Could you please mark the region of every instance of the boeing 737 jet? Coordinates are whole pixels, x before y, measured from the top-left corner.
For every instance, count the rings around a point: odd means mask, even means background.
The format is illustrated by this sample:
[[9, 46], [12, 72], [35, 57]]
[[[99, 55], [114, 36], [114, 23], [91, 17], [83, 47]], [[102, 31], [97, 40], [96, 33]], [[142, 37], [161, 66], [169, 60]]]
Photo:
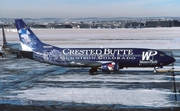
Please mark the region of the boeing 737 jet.
[[21, 48], [21, 44], [19, 43], [11, 43], [6, 41], [6, 38], [4, 28], [2, 27], [3, 41], [3, 45], [1, 46], [1, 50], [2, 49], [0, 53], [1, 53], [1, 55], [3, 58], [6, 57], [7, 54], [17, 54], [17, 58], [20, 58], [21, 57], [20, 52]]
[[22, 19], [16, 19], [15, 22], [16, 27], [18, 31], [19, 36], [23, 52], [22, 50], [21, 52], [22, 56], [38, 61], [56, 65], [64, 66], [69, 67], [90, 67], [89, 73], [94, 74], [99, 69], [103, 71], [111, 72], [112, 71], [117, 71], [125, 67], [162, 67], [172, 63], [176, 60], [172, 57], [167, 55], [163, 52], [158, 50], [141, 48], [60, 48], [44, 43], [38, 39], [38, 38], [33, 32], [24, 22]]

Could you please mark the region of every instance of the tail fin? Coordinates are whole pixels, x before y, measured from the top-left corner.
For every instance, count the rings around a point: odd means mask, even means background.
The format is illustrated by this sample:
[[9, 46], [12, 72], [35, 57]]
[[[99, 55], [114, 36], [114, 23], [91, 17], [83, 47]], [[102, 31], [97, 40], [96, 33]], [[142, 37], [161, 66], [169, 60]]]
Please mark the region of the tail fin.
[[38, 38], [31, 30], [24, 22], [22, 19], [15, 19], [15, 24], [18, 31], [19, 37], [19, 38], [21, 42], [22, 49], [26, 51], [32, 51], [43, 47], [44, 45], [45, 44], [41, 42]]
[[4, 30], [4, 27], [2, 25], [2, 29], [3, 39], [3, 45], [6, 44], [7, 44], [6, 38]]

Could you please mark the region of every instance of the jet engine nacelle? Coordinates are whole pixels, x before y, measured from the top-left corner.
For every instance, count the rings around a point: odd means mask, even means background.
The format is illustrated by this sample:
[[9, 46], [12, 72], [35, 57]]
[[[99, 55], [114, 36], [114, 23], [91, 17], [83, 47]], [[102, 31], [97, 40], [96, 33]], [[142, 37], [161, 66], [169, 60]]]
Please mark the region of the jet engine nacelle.
[[111, 63], [106, 63], [102, 64], [101, 68], [100, 69], [104, 71], [118, 71], [119, 69], [119, 64], [118, 64], [114, 62], [109, 62]]

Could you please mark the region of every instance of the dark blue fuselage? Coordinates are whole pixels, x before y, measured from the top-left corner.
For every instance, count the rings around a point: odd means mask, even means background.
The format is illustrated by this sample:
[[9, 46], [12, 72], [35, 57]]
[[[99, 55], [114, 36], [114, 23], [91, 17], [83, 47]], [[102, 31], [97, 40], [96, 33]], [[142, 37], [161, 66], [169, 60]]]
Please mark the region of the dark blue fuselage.
[[84, 66], [85, 67], [90, 65], [73, 64], [72, 61], [80, 61], [81, 63], [86, 62], [107, 62], [109, 61], [114, 62], [119, 65], [119, 68], [128, 67], [161, 67], [165, 65], [167, 65], [175, 61], [173, 57], [167, 55], [163, 52], [156, 50], [150, 49], [130, 48], [81, 48], [83, 49], [77, 48], [60, 48], [48, 45], [45, 45], [46, 48], [45, 48], [34, 50], [33, 56], [32, 58], [39, 61], [43, 62], [47, 62], [51, 64], [53, 64], [65, 66], [72, 66], [76, 67], [80, 66]]

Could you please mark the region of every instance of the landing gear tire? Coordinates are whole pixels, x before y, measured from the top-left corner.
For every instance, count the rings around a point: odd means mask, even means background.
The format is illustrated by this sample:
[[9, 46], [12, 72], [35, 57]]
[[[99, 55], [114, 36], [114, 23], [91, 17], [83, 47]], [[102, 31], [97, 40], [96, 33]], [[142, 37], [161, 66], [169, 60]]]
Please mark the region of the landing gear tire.
[[158, 73], [157, 72], [156, 68], [154, 68], [154, 74]]
[[6, 55], [4, 54], [3, 53], [2, 58], [6, 58]]
[[94, 73], [97, 72], [97, 69], [95, 68], [93, 68], [89, 70], [89, 73], [92, 75], [96, 74]]

